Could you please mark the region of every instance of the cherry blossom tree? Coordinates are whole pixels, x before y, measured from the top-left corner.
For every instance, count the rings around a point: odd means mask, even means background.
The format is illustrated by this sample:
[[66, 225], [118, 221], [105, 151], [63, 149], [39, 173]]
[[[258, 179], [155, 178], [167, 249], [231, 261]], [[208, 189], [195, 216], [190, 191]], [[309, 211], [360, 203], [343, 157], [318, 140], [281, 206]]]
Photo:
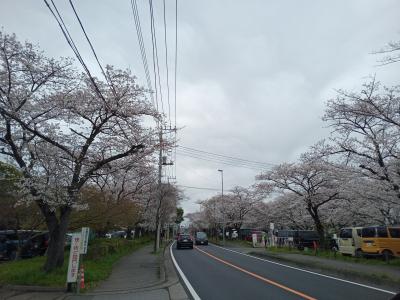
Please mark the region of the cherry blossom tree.
[[382, 65], [385, 65], [395, 63], [400, 61], [400, 41], [392, 41], [387, 43], [384, 47], [379, 50], [374, 52], [373, 54], [379, 54], [384, 56], [377, 61]]
[[30, 43], [21, 44], [15, 36], [0, 33], [0, 133], [1, 153], [14, 161], [22, 171], [25, 181], [25, 187], [42, 212], [49, 230], [50, 240], [44, 270], [49, 271], [64, 264], [64, 240], [73, 207], [78, 202], [81, 189], [101, 170], [105, 173], [112, 163], [124, 158], [138, 155], [146, 146], [152, 144], [153, 131], [143, 126], [144, 117], [155, 118], [159, 117], [145, 97], [145, 91], [136, 84], [135, 79], [128, 70], [117, 70], [109, 66], [106, 69], [108, 84], [76, 72], [71, 66], [70, 60], [62, 59], [58, 61], [48, 58]]
[[335, 153], [343, 154], [343, 160], [349, 165], [360, 168], [360, 172], [365, 176], [375, 181], [376, 184], [381, 184], [397, 193], [400, 199], [400, 151], [399, 147], [400, 125], [400, 87], [383, 88], [374, 80], [364, 85], [360, 93], [340, 91], [336, 99], [329, 100], [324, 120], [329, 123], [333, 130], [332, 141], [336, 148]]
[[303, 155], [299, 163], [283, 164], [275, 167], [270, 171], [258, 175], [257, 178], [262, 183], [258, 185], [260, 189], [269, 189], [272, 187], [275, 191], [283, 193], [292, 193], [295, 199], [301, 199], [305, 209], [313, 220], [315, 229], [318, 232], [321, 244], [323, 244], [325, 238], [323, 221], [321, 219], [321, 209], [330, 202], [341, 198], [340, 185], [338, 170], [323, 160], [318, 158], [314, 158], [309, 155]]
[[257, 189], [253, 187], [247, 188], [239, 186], [235, 186], [221, 201], [223, 201], [222, 206], [224, 209], [225, 218], [228, 225], [233, 228], [238, 232], [242, 225], [245, 221], [247, 216], [251, 210], [253, 210], [256, 205], [262, 201], [264, 197], [264, 193], [260, 193], [261, 190]]

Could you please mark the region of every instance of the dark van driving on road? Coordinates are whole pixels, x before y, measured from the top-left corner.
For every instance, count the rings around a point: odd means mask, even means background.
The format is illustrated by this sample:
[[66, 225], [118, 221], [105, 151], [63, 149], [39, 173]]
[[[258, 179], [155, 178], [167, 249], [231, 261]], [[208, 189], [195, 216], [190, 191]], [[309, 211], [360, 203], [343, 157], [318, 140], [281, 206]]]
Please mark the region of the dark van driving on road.
[[196, 232], [195, 237], [195, 244], [198, 245], [208, 245], [208, 240], [207, 236], [205, 232]]

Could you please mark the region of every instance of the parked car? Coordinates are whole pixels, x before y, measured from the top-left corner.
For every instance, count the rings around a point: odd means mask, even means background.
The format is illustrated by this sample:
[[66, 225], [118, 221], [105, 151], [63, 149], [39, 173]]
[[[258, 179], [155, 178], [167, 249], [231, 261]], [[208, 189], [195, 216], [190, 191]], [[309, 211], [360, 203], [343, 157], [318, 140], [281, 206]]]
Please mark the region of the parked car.
[[291, 245], [294, 245], [294, 238], [296, 230], [277, 230], [275, 233], [276, 238], [276, 242], [278, 246], [279, 247]]
[[4, 230], [0, 232], [0, 260], [13, 260], [17, 257], [18, 253], [20, 258], [29, 258], [41, 255], [44, 255], [47, 249], [48, 245], [49, 236], [47, 232], [36, 231], [26, 230]]
[[188, 248], [193, 249], [193, 241], [192, 237], [188, 234], [180, 234], [177, 240], [177, 249]]
[[350, 227], [346, 228], [342, 228], [339, 233], [338, 243], [339, 251], [342, 255], [349, 255], [357, 257], [361, 257], [362, 255], [362, 240], [361, 236], [362, 232], [362, 227]]
[[296, 247], [300, 250], [302, 250], [307, 247], [308, 248], [313, 248], [315, 244], [319, 244], [319, 237], [316, 231], [308, 230], [279, 230], [276, 232], [277, 242], [278, 246], [282, 246], [290, 244]]
[[307, 247], [308, 248], [313, 248], [316, 243], [318, 246], [319, 240], [319, 236], [316, 231], [308, 230], [296, 230], [293, 237], [294, 245], [300, 250], [302, 250]]
[[362, 230], [362, 248], [363, 254], [373, 256], [382, 256], [386, 260], [390, 259], [390, 258], [395, 256], [400, 257], [400, 226], [371, 226], [369, 227], [364, 227]]
[[29, 258], [37, 256], [41, 256], [45, 254], [48, 247], [49, 237], [49, 232], [33, 231], [19, 231], [20, 240], [22, 237], [23, 242], [20, 254], [21, 258]]
[[19, 239], [17, 233], [13, 230], [4, 230], [0, 231], [0, 259], [3, 260], [13, 260], [16, 258], [18, 249]]
[[126, 231], [114, 231], [112, 232], [106, 233], [106, 238], [126, 238], [126, 235], [127, 237]]
[[207, 236], [205, 232], [196, 232], [195, 237], [195, 244], [198, 245], [208, 245], [208, 240]]

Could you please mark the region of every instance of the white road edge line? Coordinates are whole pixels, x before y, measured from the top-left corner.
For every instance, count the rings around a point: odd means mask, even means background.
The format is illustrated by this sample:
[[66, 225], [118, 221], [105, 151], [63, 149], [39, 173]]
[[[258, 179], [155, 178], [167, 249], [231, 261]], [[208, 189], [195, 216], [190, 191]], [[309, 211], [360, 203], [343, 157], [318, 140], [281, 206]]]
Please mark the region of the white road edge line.
[[397, 293], [392, 291], [382, 289], [367, 285], [335, 277], [303, 269], [283, 264], [279, 263], [269, 260], [260, 258], [255, 256], [240, 252], [229, 249], [213, 244], [213, 246], [232, 252], [242, 255], [246, 256], [259, 260], [267, 262], [292, 269], [296, 270], [301, 271], [315, 275], [331, 279], [344, 282], [363, 287], [375, 290], [394, 295], [398, 294]]
[[175, 243], [175, 242], [171, 244], [170, 249], [170, 254], [173, 262], [180, 276], [184, 282], [193, 299], [196, 300], [201, 300], [201, 299], [196, 292], [179, 266], [173, 254], [172, 248]]

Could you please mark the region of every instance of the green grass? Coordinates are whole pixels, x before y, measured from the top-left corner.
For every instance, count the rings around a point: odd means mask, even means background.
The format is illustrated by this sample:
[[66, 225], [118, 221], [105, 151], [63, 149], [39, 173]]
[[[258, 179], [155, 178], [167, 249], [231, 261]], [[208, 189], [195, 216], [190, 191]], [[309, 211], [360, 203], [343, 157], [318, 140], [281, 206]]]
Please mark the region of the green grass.
[[[96, 239], [91, 242], [88, 249], [88, 254], [84, 256], [83, 261], [85, 269], [85, 275], [86, 289], [96, 286], [98, 282], [107, 278], [111, 273], [113, 265], [116, 262], [122, 257], [149, 243], [152, 239], [148, 237], [141, 237], [143, 238], [133, 240], [117, 239]], [[46, 257], [36, 257], [31, 259], [27, 259], [9, 262], [0, 263], [0, 285], [8, 284], [23, 285], [45, 286], [54, 287], [64, 287], [66, 283], [66, 278], [69, 254], [69, 249], [65, 254], [64, 264], [62, 268], [57, 269], [49, 273], [44, 272], [42, 268], [45, 262]]]
[[385, 266], [396, 267], [396, 268], [400, 267], [400, 259], [396, 258], [392, 259], [388, 262], [383, 261], [380, 257], [361, 258], [357, 258], [350, 256], [344, 256], [337, 251], [336, 256], [333, 251], [319, 250], [315, 254], [314, 250], [310, 249], [301, 251], [296, 248], [280, 247], [269, 247], [265, 250], [268, 252], [275, 253], [289, 253], [305, 255], [311, 256], [315, 256], [327, 259], [337, 260], [355, 263], [374, 265], [380, 265]]

